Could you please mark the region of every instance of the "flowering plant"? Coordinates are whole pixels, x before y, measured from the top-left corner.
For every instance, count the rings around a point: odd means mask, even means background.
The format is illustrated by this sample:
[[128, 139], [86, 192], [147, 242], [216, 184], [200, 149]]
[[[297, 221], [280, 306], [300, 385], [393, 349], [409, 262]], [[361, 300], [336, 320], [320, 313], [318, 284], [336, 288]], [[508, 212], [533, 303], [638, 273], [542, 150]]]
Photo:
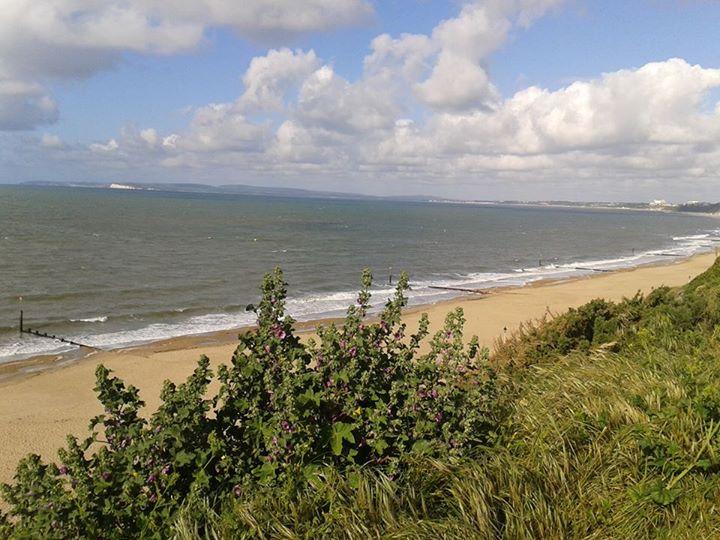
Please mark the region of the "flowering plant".
[[123, 537], [153, 534], [166, 535], [171, 518], [180, 506], [198, 498], [234, 498], [258, 485], [288, 485], [310, 482], [330, 467], [351, 479], [361, 467], [380, 467], [390, 476], [401, 474], [407, 458], [419, 454], [449, 458], [465, 456], [474, 448], [491, 442], [498, 417], [495, 379], [487, 364], [487, 350], [480, 351], [476, 337], [466, 345], [462, 332], [464, 321], [462, 309], [448, 314], [444, 327], [431, 338], [425, 353], [420, 348], [428, 334], [428, 318], [423, 314], [417, 332], [409, 335], [400, 315], [407, 302], [408, 276], [401, 276], [394, 296], [386, 303], [376, 322], [369, 321], [372, 275], [365, 270], [357, 302], [348, 309], [344, 324], [319, 327], [316, 338], [303, 343], [294, 332], [294, 320], [285, 313], [287, 285], [279, 268], [264, 278], [256, 328], [243, 334], [229, 365], [221, 365], [217, 373], [221, 388], [210, 398], [207, 387], [213, 377], [207, 357], [201, 358], [193, 374], [181, 385], [165, 382], [161, 407], [147, 420], [142, 417], [138, 390], [123, 383], [102, 366], [97, 367], [97, 395], [106, 412], [90, 421], [91, 436], [83, 441], [68, 437], [68, 447], [59, 451], [59, 465], [43, 463], [38, 456], [30, 456], [19, 462], [15, 484], [2, 487], [2, 493], [10, 507], [9, 515], [0, 516], [0, 536], [90, 537]]

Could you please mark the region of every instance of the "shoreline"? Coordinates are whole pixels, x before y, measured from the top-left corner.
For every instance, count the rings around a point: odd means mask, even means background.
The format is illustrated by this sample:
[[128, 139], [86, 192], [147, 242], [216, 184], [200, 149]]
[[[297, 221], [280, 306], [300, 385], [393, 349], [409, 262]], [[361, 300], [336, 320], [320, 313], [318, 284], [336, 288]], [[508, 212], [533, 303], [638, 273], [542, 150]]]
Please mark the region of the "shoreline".
[[[53, 372], [88, 360], [98, 355], [113, 354], [132, 354], [147, 355], [207, 347], [227, 346], [236, 342], [239, 335], [252, 329], [256, 326], [250, 325], [202, 333], [182, 335], [128, 345], [110, 349], [80, 348], [65, 352], [49, 354], [41, 354], [0, 363], [0, 388], [19, 380], [49, 372]], [[702, 252], [668, 261], [656, 261], [635, 266], [618, 268], [596, 273], [572, 276], [543, 278], [520, 285], [507, 285], [485, 289], [477, 289], [481, 294], [467, 292], [459, 293], [455, 296], [437, 301], [407, 306], [404, 310], [404, 317], [416, 315], [429, 310], [435, 311], [446, 306], [448, 311], [457, 303], [472, 302], [485, 300], [489, 297], [551, 285], [596, 279], [616, 274], [632, 272], [647, 268], [671, 266], [707, 256], [714, 256], [713, 252]], [[341, 322], [345, 316], [337, 315], [295, 322], [296, 331], [300, 336], [312, 334], [317, 326]], [[374, 313], [369, 320], [376, 319]]]
[[[102, 363], [128, 384], [136, 386], [146, 404], [144, 414], [148, 415], [155, 411], [160, 403], [160, 391], [165, 380], [180, 382], [191, 373], [201, 355], [208, 355], [214, 372], [220, 364], [229, 362], [236, 345], [236, 331], [227, 331], [217, 335], [178, 338], [127, 349], [99, 352], [64, 365], [60, 365], [0, 382], [0, 439], [6, 443], [0, 446], [0, 482], [10, 482], [19, 459], [30, 453], [38, 454], [47, 460], [53, 460], [69, 434], [79, 437], [86, 437], [89, 418], [103, 412], [94, 392], [96, 365]], [[706, 270], [715, 260], [715, 253], [706, 253], [670, 263], [639, 267], [569, 280], [530, 284], [520, 288], [505, 289], [491, 294], [460, 297], [430, 305], [413, 307], [406, 311], [403, 318], [410, 333], [416, 329], [422, 312], [429, 313], [431, 332], [437, 332], [449, 310], [460, 306], [466, 317], [465, 336], [477, 335], [482, 346], [492, 347], [497, 340], [509, 335], [524, 323], [560, 313], [599, 297], [616, 301], [640, 291], [646, 293], [659, 286], [679, 286]], [[304, 340], [311, 335], [317, 321], [309, 324], [302, 323], [297, 326]], [[220, 384], [215, 379], [210, 386]]]

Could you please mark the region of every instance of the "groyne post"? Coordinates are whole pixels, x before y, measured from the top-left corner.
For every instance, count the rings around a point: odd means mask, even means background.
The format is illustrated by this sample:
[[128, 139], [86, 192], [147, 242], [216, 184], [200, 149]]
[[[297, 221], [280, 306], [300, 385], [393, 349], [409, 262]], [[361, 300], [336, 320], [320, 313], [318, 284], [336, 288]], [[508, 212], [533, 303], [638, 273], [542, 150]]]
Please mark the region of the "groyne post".
[[27, 334], [50, 339], [77, 346], [92, 349], [97, 349], [97, 347], [81, 343], [65, 338], [61, 336], [53, 335], [30, 328], [24, 328], [24, 315], [23, 310], [20, 310], [19, 323], [19, 331], [20, 335]]

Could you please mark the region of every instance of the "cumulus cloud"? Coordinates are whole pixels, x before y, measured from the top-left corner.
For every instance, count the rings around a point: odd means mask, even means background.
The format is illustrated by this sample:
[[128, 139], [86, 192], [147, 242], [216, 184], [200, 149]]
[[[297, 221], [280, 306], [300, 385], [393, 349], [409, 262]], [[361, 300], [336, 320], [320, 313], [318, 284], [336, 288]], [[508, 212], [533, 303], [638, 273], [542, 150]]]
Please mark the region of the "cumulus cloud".
[[240, 107], [247, 110], [268, 110], [279, 111], [283, 109], [285, 94], [295, 84], [304, 79], [319, 67], [319, 61], [314, 51], [304, 52], [300, 50], [293, 51], [284, 48], [279, 50], [270, 50], [266, 55], [253, 58], [242, 79], [246, 89], [237, 102]]
[[486, 61], [490, 54], [503, 45], [514, 25], [527, 25], [553, 7], [560, 4], [562, 0], [489, 0], [465, 5], [458, 16], [441, 22], [432, 32], [432, 39], [438, 52], [433, 69], [428, 78], [415, 86], [418, 97], [427, 105], [437, 110], [464, 110], [474, 108], [492, 108], [499, 100], [499, 93], [491, 82], [487, 70]]
[[[57, 115], [54, 103], [42, 86], [48, 79], [83, 78], [113, 66], [127, 53], [166, 55], [181, 53], [193, 49], [202, 41], [207, 29], [213, 27], [229, 27], [242, 37], [272, 41], [285, 41], [298, 34], [329, 29], [361, 22], [372, 15], [372, 7], [364, 0], [191, 0], [5, 0], [0, 11], [0, 71], [7, 79], [1, 83], [5, 88], [0, 99], [0, 130], [30, 128], [53, 121]], [[273, 88], [249, 85], [249, 90], [256, 92], [256, 99], [274, 99]], [[25, 84], [25, 90], [7, 89], [11, 85], [16, 87]], [[255, 66], [260, 72], [264, 66]]]
[[605, 149], [613, 147], [633, 151], [635, 145], [671, 144], [692, 145], [702, 142], [717, 141], [720, 134], [720, 117], [716, 109], [708, 113], [702, 109], [703, 100], [710, 90], [720, 86], [720, 70], [693, 66], [681, 59], [671, 59], [663, 62], [650, 63], [638, 69], [608, 73], [595, 80], [576, 82], [555, 91], [532, 87], [520, 91], [491, 111], [477, 111], [466, 114], [445, 114], [436, 116], [422, 136], [435, 138], [436, 146], [449, 154], [475, 153], [490, 154], [504, 153], [522, 155]]

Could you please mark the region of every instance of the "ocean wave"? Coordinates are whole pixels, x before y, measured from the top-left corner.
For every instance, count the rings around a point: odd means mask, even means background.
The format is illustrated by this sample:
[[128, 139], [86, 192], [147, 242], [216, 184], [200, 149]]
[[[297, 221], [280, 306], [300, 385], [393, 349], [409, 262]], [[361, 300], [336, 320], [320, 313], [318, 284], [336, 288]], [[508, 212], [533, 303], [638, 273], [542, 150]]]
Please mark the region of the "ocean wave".
[[[672, 243], [663, 248], [599, 259], [589, 259], [535, 266], [512, 268], [504, 272], [472, 272], [447, 275], [433, 275], [410, 282], [411, 288], [408, 292], [409, 305], [429, 304], [459, 296], [464, 292], [451, 289], [491, 289], [501, 287], [520, 287], [545, 279], [564, 279], [592, 275], [599, 271], [608, 271], [667, 261], [669, 257], [682, 258], [714, 249], [720, 239], [720, 229], [701, 234], [675, 237]], [[251, 326], [255, 323], [256, 314], [244, 310], [244, 306], [228, 306], [222, 312], [194, 314], [180, 321], [170, 322], [157, 321], [139, 328], [100, 332], [95, 324], [107, 322], [109, 316], [101, 316], [75, 319], [71, 321], [85, 323], [83, 332], [74, 332], [68, 339], [104, 349], [114, 349], [186, 335], [195, 335]], [[357, 300], [357, 289], [339, 291], [310, 293], [287, 299], [287, 312], [297, 320], [306, 321], [343, 315], [349, 306]], [[17, 342], [0, 343], [0, 362], [44, 354], [60, 354], [76, 347], [30, 336]], [[378, 312], [395, 291], [394, 286], [379, 284], [372, 289], [372, 310]], [[188, 308], [178, 308], [172, 311], [176, 316]]]
[[96, 323], [98, 323], [98, 322], [102, 323], [107, 321], [108, 320], [108, 316], [98, 316], [96, 317], [83, 318], [75, 319], [70, 319], [71, 322]]

